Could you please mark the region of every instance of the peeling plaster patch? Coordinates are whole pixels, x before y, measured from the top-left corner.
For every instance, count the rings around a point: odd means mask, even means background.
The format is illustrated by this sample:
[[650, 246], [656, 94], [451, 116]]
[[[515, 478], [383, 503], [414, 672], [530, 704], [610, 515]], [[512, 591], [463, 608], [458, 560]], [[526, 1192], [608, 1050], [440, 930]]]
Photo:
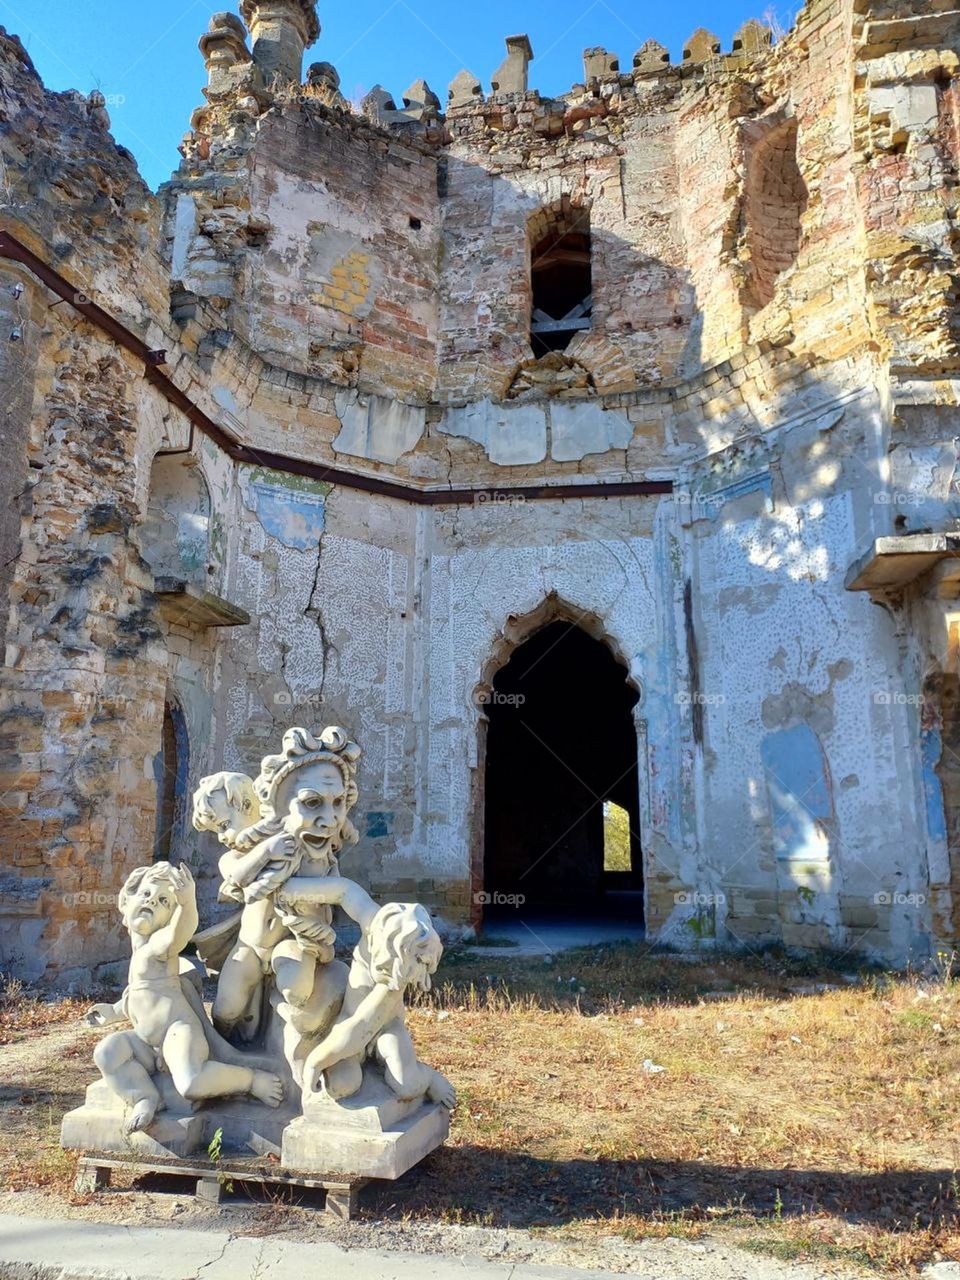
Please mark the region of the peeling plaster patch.
[[841, 422], [845, 415], [845, 407], [841, 406], [833, 409], [816, 418], [814, 425], [818, 432], [825, 432], [830, 430]]
[[889, 453], [890, 483], [889, 499], [895, 515], [905, 517], [909, 528], [938, 527], [944, 519], [960, 515], [960, 507], [955, 480], [958, 463], [957, 443], [926, 445], [896, 445]]
[[177, 198], [175, 214], [171, 269], [171, 280], [183, 280], [186, 274], [189, 254], [194, 235], [196, 223], [196, 210], [193, 196], [181, 193]]
[[831, 732], [834, 726], [834, 696], [832, 686], [821, 694], [813, 694], [801, 684], [790, 682], [777, 694], [769, 694], [762, 702], [761, 713], [763, 723], [769, 730], [800, 721], [822, 735]]
[[595, 402], [578, 403], [556, 403], [551, 406], [551, 424], [552, 428], [551, 455], [555, 461], [577, 461], [590, 454], [601, 454], [613, 449], [625, 449], [632, 439], [633, 429], [625, 415], [615, 410], [607, 410]]
[[382, 282], [383, 272], [378, 262], [370, 253], [370, 246], [356, 237], [329, 227], [313, 224], [308, 228], [310, 236], [306, 277], [322, 286], [319, 301], [361, 319], [370, 314]]
[[938, 715], [924, 714], [920, 737], [921, 773], [928, 834], [931, 840], [939, 844], [946, 844], [948, 840], [944, 799], [941, 780], [938, 769], [943, 753], [942, 731]]
[[158, 455], [152, 466], [148, 509], [143, 528], [144, 558], [157, 576], [169, 576], [191, 582], [205, 582], [208, 562], [211, 512], [211, 498], [202, 470], [194, 458], [174, 455]]
[[407, 405], [375, 395], [359, 398], [355, 392], [345, 391], [336, 395], [336, 410], [341, 423], [341, 431], [332, 444], [336, 452], [394, 465], [402, 455], [416, 447], [423, 435], [426, 421], [425, 410], [422, 406]]
[[493, 463], [504, 466], [543, 462], [547, 455], [546, 413], [543, 408], [532, 404], [512, 405], [495, 405], [488, 399], [473, 404], [447, 410], [437, 427], [441, 433], [470, 439], [481, 445]]
[[724, 487], [694, 494], [694, 518], [715, 520], [728, 502], [752, 493], [763, 493], [765, 498], [764, 507], [768, 514], [774, 511], [772, 477], [769, 469], [742, 478]]
[[800, 724], [765, 735], [760, 746], [771, 813], [775, 852], [778, 859], [801, 862], [822, 861], [829, 858], [828, 828], [833, 816], [833, 804], [826, 760], [820, 741], [808, 724]]
[[289, 549], [307, 550], [318, 546], [325, 525], [325, 500], [332, 486], [300, 477], [290, 476], [262, 468], [258, 468], [249, 472], [242, 480], [245, 505], [254, 512], [265, 531]]

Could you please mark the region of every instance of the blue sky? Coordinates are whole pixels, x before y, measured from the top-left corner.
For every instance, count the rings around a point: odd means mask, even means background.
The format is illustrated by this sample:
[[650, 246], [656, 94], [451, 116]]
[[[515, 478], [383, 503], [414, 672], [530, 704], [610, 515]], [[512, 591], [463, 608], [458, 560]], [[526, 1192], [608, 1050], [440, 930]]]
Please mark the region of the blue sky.
[[[650, 37], [666, 45], [677, 62], [686, 38], [700, 25], [717, 33], [728, 51], [734, 32], [746, 19], [772, 10], [784, 26], [789, 26], [799, 6], [796, 0], [689, 0], [672, 4], [640, 0], [486, 0], [474, 5], [405, 0], [322, 0], [319, 10], [323, 33], [304, 61], [327, 60], [337, 65], [345, 94], [356, 101], [377, 82], [398, 97], [414, 79], [423, 75], [445, 103], [448, 83], [464, 65], [489, 89], [490, 77], [504, 57], [504, 36], [526, 32], [535, 50], [530, 84], [545, 94], [564, 92], [582, 76], [582, 51], [598, 44], [620, 55], [622, 67], [629, 68], [634, 51]], [[108, 97], [114, 136], [134, 153], [152, 188], [166, 180], [179, 161], [176, 147], [188, 127], [191, 111], [203, 102], [204, 67], [196, 45], [213, 11], [230, 5], [221, 0], [35, 0], [0, 0], [0, 24], [22, 39], [46, 85], [55, 90], [100, 88]]]

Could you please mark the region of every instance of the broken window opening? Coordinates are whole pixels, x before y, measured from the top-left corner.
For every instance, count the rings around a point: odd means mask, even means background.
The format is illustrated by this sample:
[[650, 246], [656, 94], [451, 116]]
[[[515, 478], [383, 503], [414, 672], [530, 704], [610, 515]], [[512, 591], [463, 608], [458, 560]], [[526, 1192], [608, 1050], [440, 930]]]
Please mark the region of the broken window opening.
[[577, 333], [589, 329], [592, 323], [592, 252], [589, 213], [586, 209], [572, 207], [566, 199], [552, 210], [541, 210], [530, 222], [531, 344], [537, 359], [551, 351], [564, 351]]

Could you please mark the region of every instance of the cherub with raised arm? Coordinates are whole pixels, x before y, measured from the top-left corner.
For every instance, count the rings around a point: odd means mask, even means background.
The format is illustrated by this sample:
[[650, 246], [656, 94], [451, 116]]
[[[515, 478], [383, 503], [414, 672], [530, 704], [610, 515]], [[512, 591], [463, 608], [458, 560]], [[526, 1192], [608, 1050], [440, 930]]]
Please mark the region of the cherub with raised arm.
[[[287, 934], [266, 894], [247, 896], [248, 888], [261, 875], [273, 856], [267, 841], [276, 831], [276, 824], [260, 821], [260, 804], [251, 779], [243, 773], [218, 773], [201, 779], [193, 798], [193, 826], [198, 831], [214, 831], [225, 850], [218, 863], [221, 876], [220, 899], [243, 904], [239, 919], [208, 932], [214, 934], [212, 951], [228, 945], [230, 951], [219, 965], [220, 975], [213, 1010], [214, 1025], [223, 1036], [230, 1036], [235, 1030], [242, 1041], [253, 1041], [259, 1029], [264, 976], [270, 973], [273, 948]], [[198, 947], [206, 957], [202, 938], [198, 939]]]
[[404, 994], [410, 986], [428, 992], [442, 953], [442, 945], [427, 911], [420, 905], [391, 903], [380, 908], [359, 885], [337, 876], [314, 881], [296, 876], [287, 882], [280, 896], [280, 903], [302, 907], [322, 902], [340, 906], [359, 924], [363, 935], [354, 951], [345, 997], [335, 1024], [306, 1057], [303, 1069], [304, 1105], [319, 1087], [328, 1095], [337, 1099], [352, 1096], [362, 1085], [364, 1060], [374, 1056], [383, 1067], [385, 1082], [402, 1101], [425, 1096], [452, 1109], [457, 1101], [452, 1084], [438, 1071], [419, 1061], [411, 1038], [404, 1024]]
[[151, 1075], [165, 1067], [179, 1093], [191, 1103], [215, 1097], [249, 1094], [274, 1108], [282, 1101], [282, 1083], [275, 1073], [212, 1060], [208, 1034], [194, 1001], [186, 996], [180, 975], [180, 952], [196, 931], [198, 920], [195, 885], [189, 869], [162, 862], [132, 871], [121, 891], [118, 905], [131, 940], [132, 952], [123, 1008], [132, 1025], [132, 1031], [115, 1031], [98, 1044], [93, 1057], [105, 1080], [131, 1109], [125, 1128], [128, 1134], [149, 1126], [162, 1102]]
[[[284, 1051], [294, 1073], [298, 1077], [307, 1037], [324, 1031], [339, 1010], [347, 975], [347, 967], [334, 959], [335, 936], [330, 906], [316, 905], [300, 910], [277, 909], [276, 891], [302, 868], [308, 877], [339, 873], [337, 855], [344, 844], [359, 838], [348, 814], [358, 797], [355, 776], [360, 750], [340, 727], [328, 727], [316, 735], [300, 727], [284, 733], [281, 753], [265, 757], [255, 783], [241, 775], [214, 775], [202, 782], [194, 803], [194, 826], [215, 831], [228, 848], [219, 863], [223, 881], [221, 896], [243, 902], [238, 935], [222, 965], [213, 1009], [215, 1026], [226, 1036], [235, 1030], [246, 1040], [256, 1036], [264, 975], [273, 972], [280, 998], [276, 1009], [284, 1024]], [[251, 791], [257, 802], [254, 811], [248, 803]], [[250, 811], [256, 820], [242, 825]]]

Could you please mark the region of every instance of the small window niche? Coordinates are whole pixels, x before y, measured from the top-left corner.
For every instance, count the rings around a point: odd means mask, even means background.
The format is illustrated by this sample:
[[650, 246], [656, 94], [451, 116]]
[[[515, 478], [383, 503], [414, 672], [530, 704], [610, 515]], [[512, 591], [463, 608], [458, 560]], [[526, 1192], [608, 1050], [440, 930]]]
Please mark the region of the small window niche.
[[808, 203], [808, 192], [798, 162], [798, 133], [796, 121], [791, 119], [767, 125], [748, 151], [745, 202], [746, 245], [749, 253], [748, 301], [758, 311], [773, 301], [778, 279], [796, 263], [802, 243], [802, 219]]
[[555, 205], [539, 211], [531, 218], [528, 229], [530, 257], [531, 309], [530, 340], [535, 356], [539, 358], [549, 352], [565, 351], [577, 333], [591, 328], [593, 296], [591, 231], [589, 209], [574, 207], [566, 197]]
[[207, 485], [196, 461], [189, 455], [158, 454], [153, 462], [147, 513], [143, 529], [143, 554], [157, 579], [172, 579], [189, 583], [206, 584], [208, 571], [211, 513], [211, 500]]

